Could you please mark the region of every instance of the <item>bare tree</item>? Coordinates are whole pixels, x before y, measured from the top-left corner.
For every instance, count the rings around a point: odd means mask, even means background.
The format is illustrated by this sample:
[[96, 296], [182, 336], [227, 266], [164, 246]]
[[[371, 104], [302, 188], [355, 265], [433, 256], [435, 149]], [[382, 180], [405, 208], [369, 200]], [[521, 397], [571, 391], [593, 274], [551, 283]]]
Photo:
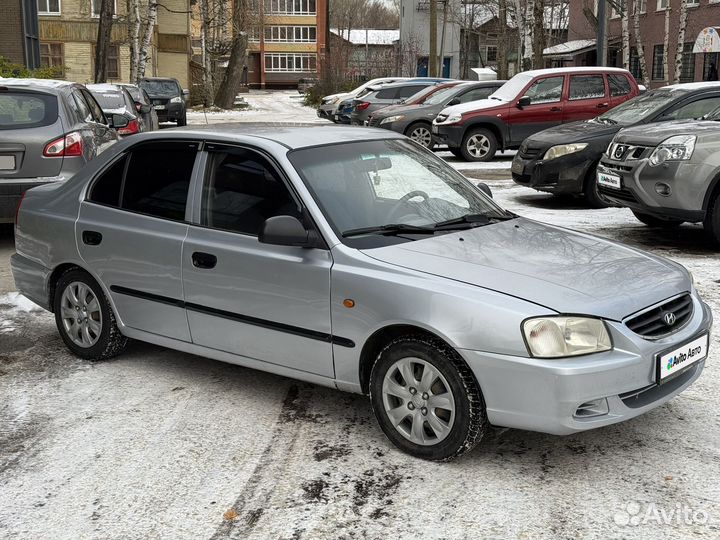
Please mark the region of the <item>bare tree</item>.
[[534, 0], [532, 8], [533, 9], [532, 30], [532, 67], [536, 69], [544, 67], [543, 52], [545, 45], [545, 6], [543, 0]]
[[671, 9], [669, 1], [666, 7], [664, 20], [664, 24], [663, 59], [663, 63], [664, 81], [666, 85], [669, 80], [669, 43], [670, 21], [670, 15]]
[[148, 60], [150, 56], [152, 40], [157, 22], [157, 16], [158, 0], [148, 0], [147, 13], [147, 18], [143, 35], [139, 51], [139, 58], [137, 72], [137, 76], [138, 80], [145, 76], [145, 72]]
[[675, 64], [673, 81], [675, 84], [679, 83], [683, 65], [684, 55], [683, 57], [685, 35], [687, 24], [687, 0], [681, 0], [680, 7], [678, 31], [678, 36], [675, 59]]
[[629, 69], [630, 47], [629, 22], [628, 0], [618, 0], [619, 7], [619, 11], [621, 15], [621, 30], [622, 64], [624, 69]]
[[214, 101], [217, 106], [226, 109], [232, 108], [237, 93], [241, 85], [243, 68], [247, 63], [248, 30], [250, 26], [250, 13], [248, 0], [235, 0], [233, 7], [233, 39], [229, 62], [224, 74], [223, 80], [218, 88]]
[[137, 83], [139, 79], [138, 74], [138, 69], [140, 58], [140, 33], [142, 22], [140, 16], [140, 9], [139, 0], [127, 0], [126, 7], [127, 5], [128, 39], [130, 54], [130, 74], [129, 81], [132, 83]]
[[646, 87], [650, 84], [646, 63], [645, 54], [642, 38], [640, 24], [640, 0], [633, 0], [633, 27], [635, 39], [636, 49], [638, 57], [641, 76], [643, 83]]
[[107, 66], [113, 21], [114, 9], [114, 4], [113, 0], [101, 0], [99, 18], [97, 42], [95, 52], [95, 60], [94, 83], [103, 83], [107, 81]]

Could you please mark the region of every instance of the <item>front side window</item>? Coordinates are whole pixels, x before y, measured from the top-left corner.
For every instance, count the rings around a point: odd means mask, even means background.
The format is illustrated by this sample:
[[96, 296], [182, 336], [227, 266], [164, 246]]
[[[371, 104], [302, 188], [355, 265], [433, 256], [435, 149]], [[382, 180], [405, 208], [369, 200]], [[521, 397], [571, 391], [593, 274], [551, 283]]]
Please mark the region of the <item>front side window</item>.
[[400, 87], [397, 94], [396, 99], [409, 98], [407, 97], [413, 96], [419, 92], [419, 91], [425, 87], [415, 86]]
[[597, 121], [614, 124], [629, 125], [651, 118], [670, 105], [677, 99], [682, 96], [684, 92], [680, 91], [671, 91], [660, 89], [645, 93], [632, 99], [628, 100], [597, 118]]
[[266, 219], [282, 215], [290, 215], [301, 219], [301, 214], [298, 207], [277, 171], [264, 156], [252, 150], [234, 148], [211, 152], [202, 198], [201, 224], [208, 227], [257, 236]]
[[557, 102], [561, 101], [564, 77], [562, 75], [557, 77], [549, 77], [538, 80], [529, 88], [525, 95], [531, 98], [531, 104], [539, 104]]
[[570, 90], [569, 99], [574, 100], [595, 99], [605, 97], [605, 87], [602, 75], [572, 75], [570, 78]]
[[667, 119], [679, 120], [688, 119], [698, 119], [710, 114], [720, 107], [720, 97], [709, 97], [704, 99], [699, 99], [683, 105], [666, 115]]
[[495, 89], [491, 87], [487, 87], [483, 88], [477, 88], [465, 93], [461, 96], [459, 96], [460, 102], [463, 103], [485, 99], [491, 94], [492, 94]]

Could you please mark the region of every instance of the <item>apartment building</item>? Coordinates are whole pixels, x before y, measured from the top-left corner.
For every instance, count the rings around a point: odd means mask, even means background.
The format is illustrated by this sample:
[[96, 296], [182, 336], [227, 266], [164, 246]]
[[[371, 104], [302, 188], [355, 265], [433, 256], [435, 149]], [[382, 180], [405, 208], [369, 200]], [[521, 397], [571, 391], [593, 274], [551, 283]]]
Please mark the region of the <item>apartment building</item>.
[[[95, 44], [97, 40], [101, 0], [37, 0], [40, 28], [40, 46], [41, 62], [43, 66], [63, 66], [64, 79], [87, 83], [92, 82], [94, 73]], [[190, 0], [163, 0], [159, 9], [145, 76], [164, 76], [177, 78], [186, 89], [189, 84], [190, 38]], [[130, 73], [130, 55], [126, 17], [127, 3], [123, 0], [114, 0], [115, 21], [112, 28], [107, 73], [110, 82], [128, 82]], [[146, 9], [143, 4], [141, 11]]]
[[30, 69], [34, 69], [40, 66], [38, 43], [38, 19], [35, 0], [4, 0], [3, 5], [3, 30], [0, 34], [0, 56], [13, 63], [22, 65]]

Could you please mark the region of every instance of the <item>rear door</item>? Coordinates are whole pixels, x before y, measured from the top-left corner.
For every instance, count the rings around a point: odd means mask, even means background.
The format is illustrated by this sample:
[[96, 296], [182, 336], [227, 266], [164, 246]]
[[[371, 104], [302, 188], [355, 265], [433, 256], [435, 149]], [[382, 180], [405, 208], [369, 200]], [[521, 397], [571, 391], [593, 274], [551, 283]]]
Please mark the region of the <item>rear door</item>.
[[64, 161], [62, 157], [43, 157], [43, 152], [47, 144], [63, 136], [65, 132], [59, 112], [58, 97], [52, 94], [26, 90], [15, 90], [10, 87], [0, 89], [0, 184], [17, 181], [19, 179], [34, 179], [40, 177], [54, 177], [59, 175]]
[[[540, 131], [561, 124], [563, 117], [563, 96], [565, 75], [553, 75], [534, 79], [510, 106], [507, 120], [511, 145], [518, 145], [527, 137]], [[531, 103], [521, 109], [518, 105], [518, 99], [524, 96], [530, 97]]]
[[76, 228], [76, 243], [87, 267], [107, 286], [121, 322], [129, 327], [158, 335], [189, 342], [190, 336], [183, 303], [183, 289], [181, 275], [182, 244], [188, 230], [186, 219], [189, 189], [198, 148], [198, 142], [169, 140], [143, 143], [134, 146], [105, 168], [91, 184], [86, 199], [82, 202]]
[[563, 110], [563, 123], [576, 121], [590, 119], [610, 109], [610, 100], [606, 86], [605, 78], [603, 74], [570, 74], [569, 79], [568, 97]]

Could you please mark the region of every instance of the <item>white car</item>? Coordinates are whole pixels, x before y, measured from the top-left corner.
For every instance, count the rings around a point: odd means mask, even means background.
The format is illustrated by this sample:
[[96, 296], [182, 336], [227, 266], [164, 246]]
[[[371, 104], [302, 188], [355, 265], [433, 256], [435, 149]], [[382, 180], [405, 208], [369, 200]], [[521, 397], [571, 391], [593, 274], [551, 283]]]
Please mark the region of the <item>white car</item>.
[[408, 79], [407, 77], [386, 77], [384, 78], [377, 78], [367, 81], [350, 92], [344, 93], [339, 93], [326, 96], [322, 98], [321, 104], [318, 108], [317, 113], [318, 117], [328, 119], [337, 123], [338, 106], [341, 102], [349, 98], [355, 98], [364, 90], [369, 87], [375, 85], [381, 85]]

